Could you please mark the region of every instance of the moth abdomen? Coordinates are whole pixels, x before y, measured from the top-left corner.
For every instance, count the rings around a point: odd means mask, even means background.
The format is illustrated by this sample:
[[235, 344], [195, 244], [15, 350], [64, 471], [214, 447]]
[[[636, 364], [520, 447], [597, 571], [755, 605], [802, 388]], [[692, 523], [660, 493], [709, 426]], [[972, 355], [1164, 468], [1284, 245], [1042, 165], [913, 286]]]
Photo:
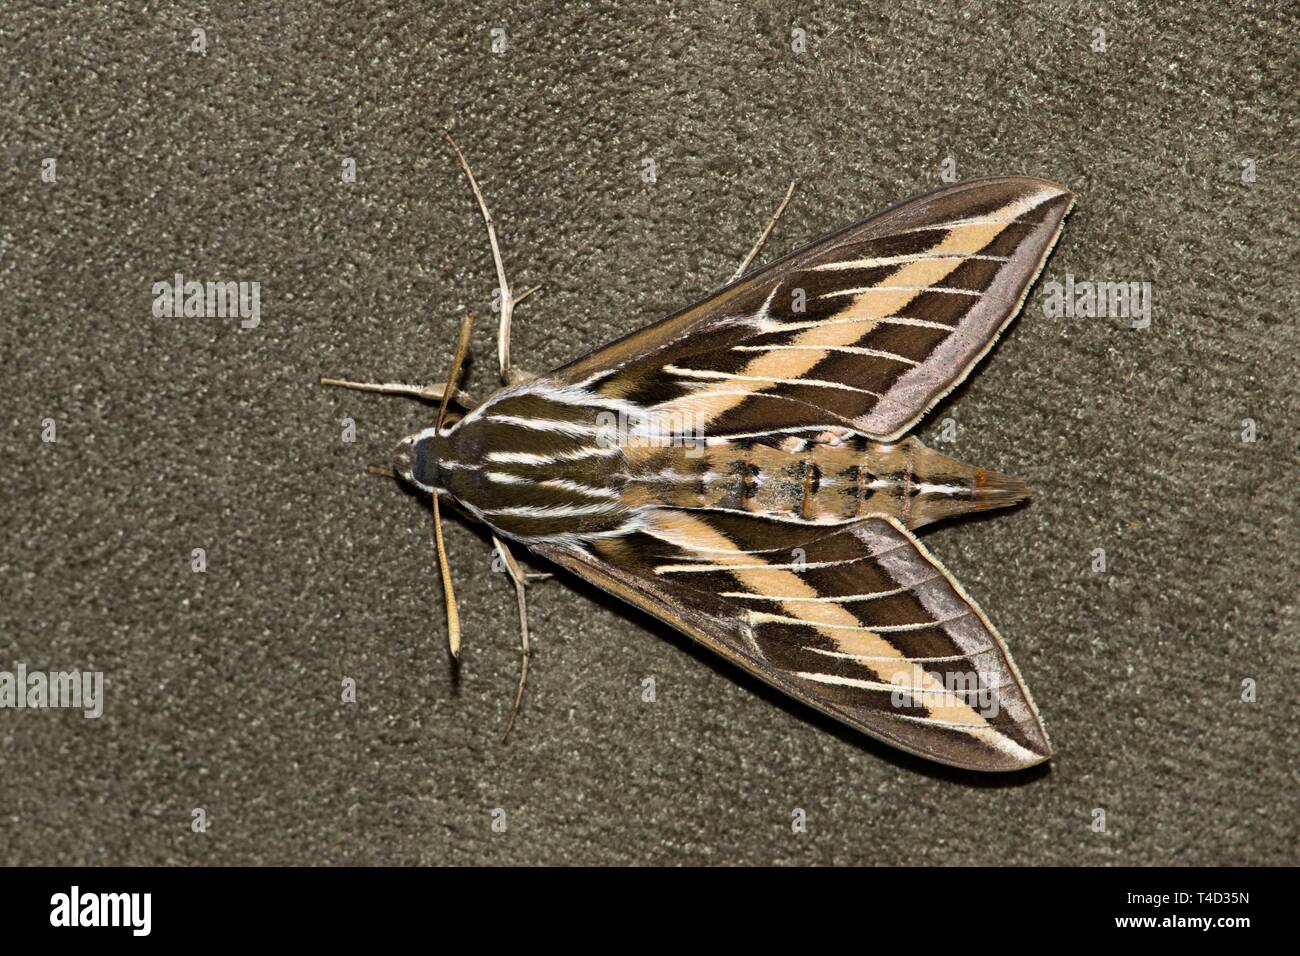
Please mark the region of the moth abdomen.
[[912, 528], [961, 513], [1003, 507], [1028, 497], [1029, 489], [1020, 479], [967, 465], [908, 438], [896, 444], [842, 439], [837, 441], [811, 441], [753, 444], [740, 448], [729, 442], [716, 442], [705, 449], [675, 448], [657, 450], [640, 461], [641, 476], [624, 493], [624, 504], [631, 508], [652, 502], [671, 506], [741, 512], [780, 520], [832, 525], [873, 515], [890, 515]]
[[899, 501], [896, 513], [910, 529], [965, 513], [1008, 507], [1028, 498], [1032, 491], [1022, 479], [967, 464], [929, 448], [915, 438], [908, 438], [894, 445], [876, 445], [872, 451], [881, 463], [897, 468], [902, 473], [890, 490]]

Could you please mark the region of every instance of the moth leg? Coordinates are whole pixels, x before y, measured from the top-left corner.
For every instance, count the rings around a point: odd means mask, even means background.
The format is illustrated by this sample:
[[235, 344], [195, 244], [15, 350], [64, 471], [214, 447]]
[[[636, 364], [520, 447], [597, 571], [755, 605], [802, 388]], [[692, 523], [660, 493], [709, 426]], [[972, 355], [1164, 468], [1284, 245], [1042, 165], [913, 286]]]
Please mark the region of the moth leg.
[[532, 380], [538, 377], [536, 373], [521, 370], [516, 367], [512, 367], [507, 372], [505, 378], [505, 384], [510, 385], [515, 385]]
[[499, 536], [493, 535], [493, 543], [516, 590], [521, 636], [521, 654], [519, 680], [509, 719], [502, 737], [502, 743], [506, 742], [513, 727], [521, 706], [527, 678], [530, 649], [526, 599], [526, 590], [529, 575], [525, 574], [504, 542]]
[[540, 287], [531, 288], [518, 297], [512, 295], [508, 282], [497, 238], [494, 220], [472, 171], [459, 145], [448, 131], [443, 131], [468, 179], [485, 223], [498, 280], [500, 299], [500, 321], [498, 339], [498, 356], [500, 376], [503, 383], [511, 385], [510, 338], [511, 325], [514, 307]]
[[791, 199], [797, 182], [792, 180], [783, 198], [766, 226], [753, 246], [729, 281], [734, 282], [740, 278], [746, 271], [767, 240]]
[[[537, 378], [537, 373], [521, 370], [514, 366], [509, 364], [510, 356], [510, 322], [506, 319], [504, 309], [498, 335], [499, 349], [499, 357], [503, 354], [505, 361], [500, 374], [505, 385], [514, 385]], [[539, 290], [542, 286], [533, 286], [514, 299], [514, 305], [518, 304], [531, 294]]]
[[[346, 388], [355, 390], [410, 397], [433, 402], [441, 402], [447, 388], [445, 382], [426, 386], [418, 386], [395, 383], [362, 383], [345, 380], [322, 377], [318, 382], [322, 385]], [[454, 388], [451, 394], [451, 400], [466, 411], [472, 410], [478, 403], [470, 394], [459, 388]]]
[[[505, 385], [514, 385], [529, 381], [538, 377], [537, 373], [526, 371], [512, 365], [508, 365], [502, 369], [502, 380]], [[504, 342], [504, 354], [509, 362], [510, 324], [504, 320], [504, 313], [498, 336], [499, 342]], [[514, 300], [516, 305], [534, 292], [540, 290], [541, 286], [534, 286], [524, 292]]]

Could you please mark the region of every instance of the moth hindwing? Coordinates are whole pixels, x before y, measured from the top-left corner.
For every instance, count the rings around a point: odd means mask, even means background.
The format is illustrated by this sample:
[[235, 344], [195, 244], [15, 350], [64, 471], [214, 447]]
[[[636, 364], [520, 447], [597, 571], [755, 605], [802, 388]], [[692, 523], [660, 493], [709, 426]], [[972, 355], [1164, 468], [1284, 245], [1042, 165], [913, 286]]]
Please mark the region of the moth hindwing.
[[746, 274], [702, 302], [548, 374], [501, 389], [458, 420], [404, 441], [397, 474], [435, 496], [445, 495], [493, 530], [683, 631], [776, 688], [882, 741], [945, 764], [987, 771], [1015, 770], [1047, 760], [1051, 750], [1037, 710], [997, 630], [913, 533], [941, 518], [1012, 504], [1029, 495], [1023, 482], [940, 455], [906, 433], [970, 372], [1018, 310], [1058, 235], [1073, 197], [1064, 187], [1034, 178], [997, 178], [964, 183], [920, 196]]

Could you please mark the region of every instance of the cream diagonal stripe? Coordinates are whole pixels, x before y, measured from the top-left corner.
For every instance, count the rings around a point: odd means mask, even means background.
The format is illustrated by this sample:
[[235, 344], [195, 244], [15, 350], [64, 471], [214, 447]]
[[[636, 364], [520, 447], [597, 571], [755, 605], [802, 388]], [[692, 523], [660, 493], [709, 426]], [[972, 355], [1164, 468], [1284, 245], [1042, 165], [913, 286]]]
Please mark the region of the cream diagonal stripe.
[[764, 595], [747, 592], [722, 592], [719, 596], [723, 597], [747, 599], [752, 600], [805, 602], [812, 601], [822, 603], [850, 603], [883, 599], [904, 593], [912, 589], [905, 587], [899, 587], [889, 590], [838, 597], [832, 596], [828, 597], [824, 596], [809, 598], [801, 596], [781, 595]]
[[868, 318], [826, 319], [795, 323], [766, 320], [753, 324], [760, 333], [781, 332], [790, 332], [814, 328], [827, 325], [842, 324], [873, 325], [877, 323], [896, 324], [950, 331], [954, 329], [953, 325], [939, 322], [895, 315], [897, 316], [879, 316]]
[[[991, 644], [979, 651], [968, 654], [942, 655], [910, 658], [917, 663], [951, 662], [969, 659], [998, 649]], [[805, 651], [824, 656], [852, 660], [860, 662], [877, 661], [882, 658], [863, 655], [855, 655], [808, 646], [801, 649]]]
[[917, 293], [930, 292], [977, 297], [982, 295], [981, 291], [962, 288], [936, 285], [926, 286], [894, 285], [869, 285], [824, 293], [818, 297], [823, 299], [830, 298], [853, 296], [866, 293], [875, 294], [886, 292], [912, 292]]
[[909, 262], [940, 258], [964, 260], [971, 259], [987, 261], [1008, 262], [1010, 257], [978, 254], [966, 255], [950, 253], [919, 253], [829, 262], [814, 266], [812, 271], [826, 271], [857, 270], [881, 267]]
[[[832, 388], [880, 397], [879, 393], [834, 381], [799, 377], [779, 378], [700, 369], [683, 368], [673, 365], [668, 365], [663, 368], [668, 373], [686, 378], [722, 380], [733, 382], [764, 382], [772, 384], [790, 384]], [[711, 397], [737, 394], [747, 397], [754, 393], [748, 390], [739, 392], [711, 389], [706, 392]], [[806, 346], [805, 348], [818, 350], [824, 356], [828, 349]]]
[[[782, 601], [781, 605], [795, 622], [808, 626], [833, 641], [841, 653], [880, 661], [872, 669], [894, 689], [947, 692], [947, 688], [878, 633], [861, 628], [861, 622], [846, 609], [835, 604], [806, 601]], [[797, 573], [770, 565], [759, 556], [741, 551], [726, 536], [703, 520], [679, 512], [659, 511], [648, 514], [642, 530], [687, 552], [706, 547], [713, 553], [730, 548], [733, 554], [729, 572], [744, 586], [759, 594], [777, 594], [805, 598], [818, 597], [817, 591]], [[988, 734], [1002, 738], [979, 712], [963, 702], [951, 700], [929, 710], [934, 719], [981, 736]]]
[[[855, 620], [852, 625], [836, 623], [823, 623], [818, 627], [865, 632], [876, 634], [895, 633], [923, 630], [947, 624], [971, 615], [974, 612], [969, 610], [956, 616], [944, 619], [905, 624], [866, 626]], [[753, 622], [764, 622], [798, 624], [807, 623], [797, 618], [763, 612], [749, 611], [749, 619]]]
[[[942, 226], [949, 231], [940, 242], [928, 251], [929, 258], [905, 262], [885, 280], [892, 287], [889, 291], [869, 290], [861, 292], [829, 322], [821, 323], [797, 336], [790, 344], [817, 347], [805, 352], [795, 350], [762, 354], [747, 365], [728, 386], [702, 388], [655, 406], [656, 411], [696, 415], [710, 421], [738, 406], [751, 395], [805, 375], [829, 354], [830, 347], [854, 345], [886, 318], [898, 314], [919, 295], [937, 285], [958, 268], [965, 258], [980, 252], [1021, 216], [1052, 197], [1038, 193], [1008, 204], [987, 217], [955, 221]], [[735, 387], [738, 382], [748, 383], [746, 388], [738, 391]], [[860, 324], [843, 319], [867, 320]]]
[[800, 351], [809, 351], [813, 350], [878, 357], [915, 367], [919, 362], [897, 353], [857, 346], [786, 345], [780, 344], [755, 346], [735, 346], [731, 350], [747, 352]]

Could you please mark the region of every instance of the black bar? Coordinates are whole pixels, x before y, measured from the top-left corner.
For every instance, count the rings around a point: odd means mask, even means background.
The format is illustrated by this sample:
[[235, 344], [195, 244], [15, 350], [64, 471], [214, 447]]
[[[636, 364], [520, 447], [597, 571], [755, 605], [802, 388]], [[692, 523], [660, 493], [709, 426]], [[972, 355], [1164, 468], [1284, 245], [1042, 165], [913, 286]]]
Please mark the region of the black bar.
[[[469, 931], [482, 943], [518, 935], [535, 943], [555, 934], [618, 945], [672, 931], [764, 943], [769, 933], [904, 944], [1002, 942], [1095, 938], [1182, 939], [1191, 934], [1230, 943], [1257, 929], [1286, 930], [1280, 908], [1291, 873], [1280, 869], [1215, 869], [1211, 868], [759, 870], [688, 869], [558, 870], [494, 869], [0, 868], [0, 902], [6, 944], [32, 938], [49, 943], [75, 933], [82, 944], [146, 938], [208, 945], [260, 940], [337, 945], [400, 934], [449, 944]], [[77, 887], [78, 915], [100, 919], [102, 894], [148, 894], [148, 933], [137, 936], [131, 924], [144, 929], [143, 895], [134, 909], [120, 909], [119, 926], [53, 926], [52, 921], [71, 922], [72, 887]], [[108, 918], [124, 898], [109, 899]]]

